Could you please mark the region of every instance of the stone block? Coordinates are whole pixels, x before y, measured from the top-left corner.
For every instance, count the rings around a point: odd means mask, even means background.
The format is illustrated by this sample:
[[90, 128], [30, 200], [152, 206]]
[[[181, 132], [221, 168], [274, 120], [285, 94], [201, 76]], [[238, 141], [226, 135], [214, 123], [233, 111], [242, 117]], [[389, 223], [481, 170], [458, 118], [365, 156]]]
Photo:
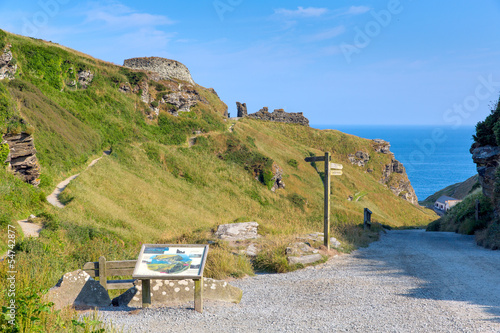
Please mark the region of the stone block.
[[[153, 306], [185, 304], [194, 300], [194, 280], [151, 280], [151, 301]], [[237, 303], [241, 302], [242, 290], [231, 285], [225, 281], [211, 279], [206, 277], [203, 282], [203, 299]], [[142, 280], [137, 280], [132, 287], [123, 294], [113, 299], [112, 303], [116, 306], [142, 307]]]
[[287, 258], [290, 265], [297, 264], [302, 264], [304, 265], [314, 263], [319, 261], [323, 259], [322, 255], [320, 254], [311, 254], [313, 255], [309, 255], [298, 257], [289, 257]]
[[52, 287], [45, 296], [46, 301], [54, 303], [54, 309], [58, 310], [68, 306], [81, 307], [102, 307], [111, 305], [111, 300], [106, 290], [101, 286], [99, 282], [95, 280], [88, 274], [84, 271], [80, 270], [76, 270], [76, 271], [65, 274], [53, 288]]
[[217, 230], [215, 234], [216, 237], [223, 240], [232, 241], [251, 239], [254, 239], [259, 237], [257, 232], [258, 224], [257, 222], [244, 222], [240, 223], [236, 223], [220, 225]]

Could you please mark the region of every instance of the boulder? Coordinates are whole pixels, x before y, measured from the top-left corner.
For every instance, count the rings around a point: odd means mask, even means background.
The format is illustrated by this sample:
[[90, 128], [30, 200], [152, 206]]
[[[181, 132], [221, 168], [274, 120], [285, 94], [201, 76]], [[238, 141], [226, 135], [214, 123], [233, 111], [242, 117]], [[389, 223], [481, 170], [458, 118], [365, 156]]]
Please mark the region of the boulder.
[[[194, 280], [151, 280], [151, 302], [153, 306], [185, 304], [194, 300]], [[242, 296], [242, 290], [231, 285], [225, 281], [204, 278], [203, 285], [203, 299], [236, 303], [240, 303]], [[113, 299], [112, 304], [116, 306], [142, 307], [142, 280], [137, 280], [132, 287], [123, 294]]]
[[290, 265], [297, 264], [302, 264], [304, 265], [314, 263], [323, 260], [323, 256], [320, 254], [311, 254], [313, 255], [309, 255], [297, 257], [292, 257], [292, 256], [287, 258], [288, 262]]
[[259, 251], [259, 250], [253, 243], [249, 245], [245, 251], [245, 254], [250, 257], [256, 257]]
[[256, 222], [244, 222], [240, 223], [236, 223], [220, 225], [217, 230], [215, 236], [220, 239], [230, 241], [236, 241], [241, 240], [254, 239], [259, 237], [257, 230], [259, 224]]
[[359, 151], [354, 154], [350, 154], [349, 153], [348, 158], [352, 165], [353, 164], [362, 167], [366, 165], [366, 163], [370, 160], [370, 156], [368, 153], [361, 151]]
[[78, 307], [103, 307], [111, 305], [111, 300], [106, 290], [86, 272], [79, 269], [73, 272], [66, 273], [53, 288], [52, 287], [45, 296], [46, 301], [53, 302], [56, 310], [69, 306]]

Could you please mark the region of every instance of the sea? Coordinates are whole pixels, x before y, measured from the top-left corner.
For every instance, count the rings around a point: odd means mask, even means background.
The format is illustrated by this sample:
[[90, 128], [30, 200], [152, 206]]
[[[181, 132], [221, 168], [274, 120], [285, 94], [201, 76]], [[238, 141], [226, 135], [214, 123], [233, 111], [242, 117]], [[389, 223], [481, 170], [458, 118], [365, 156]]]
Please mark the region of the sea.
[[463, 181], [476, 174], [476, 166], [473, 162], [469, 150], [473, 142], [472, 136], [475, 132], [475, 126], [462, 126], [458, 128], [433, 126], [375, 126], [331, 125], [310, 125], [318, 129], [333, 129], [368, 139], [382, 139], [389, 142], [396, 159], [404, 165], [409, 178], [419, 200], [423, 200], [438, 191], [450, 185]]

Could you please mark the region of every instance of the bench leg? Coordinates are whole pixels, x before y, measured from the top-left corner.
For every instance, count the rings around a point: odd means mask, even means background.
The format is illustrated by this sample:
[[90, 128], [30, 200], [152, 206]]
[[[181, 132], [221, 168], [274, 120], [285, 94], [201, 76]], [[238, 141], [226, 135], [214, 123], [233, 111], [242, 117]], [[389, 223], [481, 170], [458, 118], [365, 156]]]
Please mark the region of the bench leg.
[[194, 305], [195, 311], [202, 313], [203, 311], [203, 276], [201, 279], [197, 280], [194, 281], [195, 285], [194, 296]]
[[150, 280], [148, 279], [146, 280], [141, 280], [142, 282], [142, 306], [143, 308], [147, 308], [151, 306], [151, 297], [150, 284]]

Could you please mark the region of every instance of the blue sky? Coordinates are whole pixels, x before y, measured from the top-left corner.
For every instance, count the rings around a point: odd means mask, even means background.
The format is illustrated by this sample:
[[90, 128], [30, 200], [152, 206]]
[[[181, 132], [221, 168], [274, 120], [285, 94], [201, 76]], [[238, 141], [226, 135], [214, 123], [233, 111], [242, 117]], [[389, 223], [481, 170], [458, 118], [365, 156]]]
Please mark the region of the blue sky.
[[444, 1], [402, 0], [364, 1], [349, 0], [319, 1], [202, 0], [189, 2], [169, 0], [155, 1], [111, 1], [26, 0], [17, 2], [3, 1], [0, 5], [2, 16], [0, 28], [16, 33], [50, 40], [107, 61], [122, 65], [125, 58], [144, 56], [159, 56], [177, 60], [188, 66], [195, 81], [206, 87], [213, 87], [227, 104], [232, 115], [236, 115], [235, 101], [246, 102], [250, 112], [258, 111], [261, 107], [282, 108], [290, 112], [304, 112], [312, 124], [358, 124], [459, 126], [472, 125], [485, 118], [500, 93], [500, 2], [496, 0], [472, 1], [468, 0]]

